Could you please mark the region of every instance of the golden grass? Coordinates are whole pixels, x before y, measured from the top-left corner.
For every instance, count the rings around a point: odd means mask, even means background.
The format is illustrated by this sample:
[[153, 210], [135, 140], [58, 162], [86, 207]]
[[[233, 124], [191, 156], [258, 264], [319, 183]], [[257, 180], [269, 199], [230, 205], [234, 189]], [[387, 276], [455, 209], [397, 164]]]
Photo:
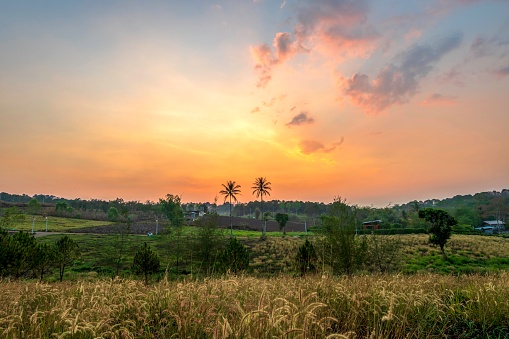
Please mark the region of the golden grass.
[[0, 282], [0, 338], [251, 338], [421, 338], [493, 336], [506, 337], [509, 332], [509, 272], [490, 276], [475, 275], [458, 277], [428, 274], [409, 276], [394, 275], [341, 277], [311, 276], [303, 278], [293, 278], [282, 276], [266, 279], [247, 277], [229, 277], [197, 281], [173, 282], [165, 280], [146, 288], [141, 282], [129, 280], [104, 280], [73, 283], [46, 284], [27, 282]]

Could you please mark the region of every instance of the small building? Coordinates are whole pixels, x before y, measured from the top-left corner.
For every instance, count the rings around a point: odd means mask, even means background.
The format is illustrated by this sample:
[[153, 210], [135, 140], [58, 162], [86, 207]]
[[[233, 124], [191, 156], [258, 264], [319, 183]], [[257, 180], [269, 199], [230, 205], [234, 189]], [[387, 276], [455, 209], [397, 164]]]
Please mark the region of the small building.
[[381, 220], [374, 220], [372, 221], [367, 221], [362, 223], [364, 231], [365, 230], [377, 230], [382, 228], [381, 224], [382, 224], [383, 221]]
[[197, 218], [202, 217], [205, 215], [204, 211], [202, 210], [193, 210], [191, 211], [186, 211], [184, 212], [186, 221], [192, 221], [194, 222]]
[[481, 231], [482, 233], [491, 235], [494, 234], [495, 228], [491, 226], [483, 226], [481, 227], [475, 228], [476, 231]]
[[504, 222], [500, 220], [492, 220], [488, 221], [483, 221], [482, 227], [493, 227], [498, 229], [499, 230], [505, 230], [505, 222]]
[[505, 230], [505, 222], [504, 222], [500, 220], [492, 220], [488, 221], [483, 221], [482, 226], [480, 227], [475, 228], [475, 230], [480, 231], [481, 231], [485, 234], [497, 234]]

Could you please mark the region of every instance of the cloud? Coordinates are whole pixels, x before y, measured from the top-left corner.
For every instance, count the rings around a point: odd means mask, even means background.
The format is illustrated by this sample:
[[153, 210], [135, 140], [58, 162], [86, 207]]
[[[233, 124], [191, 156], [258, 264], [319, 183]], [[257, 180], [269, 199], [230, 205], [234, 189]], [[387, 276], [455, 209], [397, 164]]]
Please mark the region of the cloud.
[[452, 105], [457, 103], [456, 98], [455, 96], [446, 96], [438, 93], [434, 93], [426, 98], [426, 99], [422, 100], [420, 104], [423, 106], [448, 105]]
[[297, 23], [295, 29], [295, 34], [300, 44], [309, 44], [311, 39], [315, 39], [317, 44], [325, 44], [329, 47], [333, 47], [335, 51], [345, 53], [340, 50], [347, 46], [354, 47], [360, 42], [362, 46], [367, 41], [374, 39], [378, 36], [375, 29], [367, 24], [367, 15], [369, 11], [368, 1], [362, 0], [310, 0], [299, 7], [297, 15]]
[[325, 153], [329, 153], [333, 151], [344, 142], [344, 138], [342, 137], [341, 136], [341, 140], [337, 142], [332, 143], [331, 146], [327, 148], [323, 143], [315, 140], [301, 140], [299, 144], [300, 151], [304, 154], [307, 155], [320, 152]]
[[486, 39], [482, 37], [477, 37], [472, 43], [470, 47], [470, 52], [473, 58], [478, 58], [483, 56], [487, 54], [488, 48], [488, 43]]
[[290, 33], [284, 32], [278, 32], [273, 40], [274, 51], [268, 44], [255, 45], [250, 47], [251, 54], [255, 61], [255, 72], [258, 76], [258, 80], [257, 87], [264, 87], [271, 79], [271, 70], [273, 66], [286, 61], [299, 51], [302, 50], [297, 43], [292, 37]]
[[295, 126], [299, 126], [305, 124], [310, 124], [314, 123], [314, 119], [311, 117], [309, 117], [307, 112], [301, 112], [301, 113], [293, 117], [291, 121], [285, 125], [289, 127]]
[[505, 66], [503, 66], [498, 68], [494, 70], [494, 74], [499, 77], [502, 78], [508, 76], [509, 76], [509, 65]]
[[257, 87], [265, 87], [271, 79], [272, 67], [285, 62], [298, 53], [307, 53], [317, 48], [326, 53], [332, 53], [337, 57], [341, 55], [360, 55], [364, 54], [368, 46], [380, 36], [374, 28], [367, 24], [367, 15], [369, 11], [368, 0], [307, 0], [301, 5], [297, 7], [296, 20], [293, 34], [286, 32], [277, 32], [273, 40], [273, 48], [266, 44], [251, 46], [251, 53], [255, 61], [255, 71], [258, 76]]
[[252, 57], [255, 59], [255, 72], [258, 77], [257, 87], [264, 87], [271, 79], [271, 69], [272, 65], [276, 63], [276, 61], [273, 56], [270, 47], [266, 44], [262, 44], [264, 45], [251, 46], [250, 49]]
[[267, 101], [262, 101], [262, 104], [266, 107], [270, 107], [274, 105], [276, 103], [277, 99], [276, 97], [272, 97], [270, 101], [266, 102]]
[[439, 61], [446, 54], [459, 46], [462, 40], [462, 34], [454, 34], [440, 40], [433, 45], [415, 45], [411, 48], [396, 58], [395, 62], [386, 66], [379, 72], [374, 80], [370, 80], [369, 76], [365, 74], [354, 74], [351, 78], [344, 81], [344, 86], [343, 90], [344, 94], [350, 97], [354, 103], [362, 107], [368, 112], [372, 112], [377, 113], [395, 104], [401, 104], [407, 102], [412, 96], [416, 94], [419, 88], [419, 82], [430, 73], [435, 63]]

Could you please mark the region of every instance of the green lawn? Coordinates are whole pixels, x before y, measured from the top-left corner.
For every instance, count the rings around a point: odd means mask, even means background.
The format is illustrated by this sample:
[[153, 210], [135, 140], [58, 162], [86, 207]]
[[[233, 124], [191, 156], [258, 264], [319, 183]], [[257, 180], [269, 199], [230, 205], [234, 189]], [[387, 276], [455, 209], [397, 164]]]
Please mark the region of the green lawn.
[[[82, 219], [70, 218], [56, 217], [50, 216], [48, 219], [48, 231], [53, 232], [63, 232], [68, 231], [74, 229], [99, 226], [109, 225], [113, 223], [105, 221], [87, 220]], [[23, 221], [17, 221], [10, 225], [9, 230], [27, 231], [32, 231], [32, 217], [27, 215]], [[37, 232], [46, 230], [46, 221], [45, 217], [36, 214], [34, 222], [34, 231]]]

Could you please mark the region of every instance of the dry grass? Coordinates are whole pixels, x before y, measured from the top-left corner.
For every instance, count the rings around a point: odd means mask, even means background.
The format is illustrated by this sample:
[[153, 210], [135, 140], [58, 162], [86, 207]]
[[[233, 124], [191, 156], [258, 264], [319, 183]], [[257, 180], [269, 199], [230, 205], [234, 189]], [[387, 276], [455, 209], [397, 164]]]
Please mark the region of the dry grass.
[[247, 277], [230, 277], [200, 281], [174, 282], [164, 280], [147, 288], [137, 281], [125, 280], [107, 280], [73, 283], [45, 284], [26, 282], [0, 282], [0, 338], [289, 338], [437, 338], [446, 336], [455, 337], [508, 337], [509, 330], [509, 273], [502, 273], [498, 275], [486, 276], [475, 275], [458, 277], [426, 274], [410, 276], [389, 275], [385, 276], [359, 276], [340, 278], [313, 276], [302, 278], [279, 277], [267, 279]]

